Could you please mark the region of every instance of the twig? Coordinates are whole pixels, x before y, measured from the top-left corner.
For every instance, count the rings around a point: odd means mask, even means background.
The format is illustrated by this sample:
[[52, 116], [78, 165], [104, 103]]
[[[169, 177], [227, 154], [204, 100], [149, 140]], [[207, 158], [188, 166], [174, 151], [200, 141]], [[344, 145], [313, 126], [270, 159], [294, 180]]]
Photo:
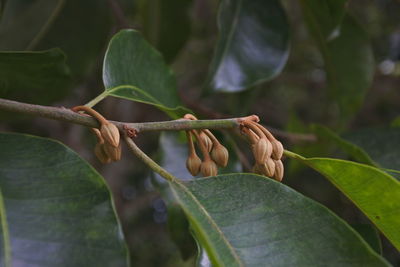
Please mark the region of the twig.
[[[173, 131], [199, 129], [234, 129], [239, 127], [239, 122], [245, 118], [231, 118], [229, 119], [203, 120], [185, 120], [183, 119], [170, 121], [156, 122], [133, 123], [112, 121], [121, 131], [127, 128], [133, 129], [136, 133], [152, 131]], [[86, 126], [92, 128], [97, 128], [100, 126], [97, 120], [93, 118], [73, 112], [69, 109], [62, 107], [54, 107], [30, 104], [4, 99], [0, 98], [0, 110], [8, 111], [47, 118]], [[293, 141], [315, 141], [316, 137], [311, 135], [288, 133], [281, 132], [275, 136], [284, 136]], [[270, 130], [275, 134], [276, 130]]]

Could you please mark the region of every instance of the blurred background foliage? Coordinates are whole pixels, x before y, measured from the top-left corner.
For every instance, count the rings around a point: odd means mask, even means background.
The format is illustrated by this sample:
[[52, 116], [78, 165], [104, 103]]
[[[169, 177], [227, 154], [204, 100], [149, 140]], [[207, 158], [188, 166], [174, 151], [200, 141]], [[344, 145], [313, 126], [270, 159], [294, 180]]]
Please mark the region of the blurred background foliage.
[[[318, 19], [322, 7], [312, 0], [282, 1], [286, 20], [273, 19], [267, 14], [257, 13], [257, 1], [243, 10], [243, 16], [250, 14], [263, 26], [273, 28], [270, 33], [264, 34], [263, 28], [251, 23], [232, 38], [236, 42], [228, 43], [224, 36], [229, 30], [222, 27], [218, 30], [217, 19], [230, 21], [229, 1], [221, 1], [222, 10], [218, 13], [219, 1], [205, 0], [0, 0], [0, 96], [25, 102], [69, 107], [86, 103], [104, 90], [101, 73], [104, 56], [109, 39], [122, 28], [137, 29], [157, 49], [176, 73], [180, 97], [184, 105], [192, 110], [201, 118], [233, 117], [256, 113], [266, 125], [285, 132], [277, 132], [286, 147], [307, 156], [325, 156], [360, 159], [335, 141], [332, 135], [311, 124], [323, 125], [366, 150], [373, 161], [388, 168], [399, 168], [398, 157], [399, 135], [396, 128], [399, 124], [395, 122], [400, 110], [400, 2], [393, 0], [356, 0], [335, 2], [346, 6], [346, 15], [339, 10], [330, 20]], [[193, 239], [187, 235], [187, 225], [179, 209], [172, 205], [167, 206], [156, 188], [161, 186], [144, 165], [132, 156], [126, 156], [119, 162], [104, 166], [97, 162], [92, 152], [95, 140], [84, 127], [36, 118], [28, 118], [2, 112], [0, 131], [16, 131], [55, 138], [70, 146], [100, 171], [110, 185], [129, 248], [132, 261], [135, 266], [193, 266], [197, 249]], [[367, 219], [336, 189], [317, 173], [290, 162], [286, 167], [284, 183], [325, 205], [352, 225], [369, 223]], [[234, 95], [218, 91], [218, 73], [229, 75], [229, 67], [213, 62], [213, 54], [224, 53], [236, 58], [238, 50], [245, 48], [248, 35], [258, 40], [255, 45], [268, 46], [277, 58], [262, 58], [259, 66], [249, 65], [245, 72], [253, 78], [248, 91], [234, 85], [225, 85]], [[109, 119], [137, 122], [167, 120], [168, 116], [151, 106], [115, 98], [108, 98], [95, 107]], [[169, 137], [154, 132], [138, 137], [138, 144], [150, 155], [167, 165], [166, 158], [174, 154], [175, 162], [184, 166], [185, 150], [179, 143], [171, 144]], [[399, 253], [381, 235], [383, 254], [395, 266], [400, 264]], [[244, 151], [238, 156], [250, 158], [249, 152], [240, 139], [236, 144], [227, 137], [224, 142], [229, 144], [234, 151]], [[342, 24], [340, 37], [335, 39], [336, 30], [331, 23], [340, 20]], [[272, 10], [279, 8], [279, 1], [267, 1]], [[261, 68], [268, 76], [269, 82], [256, 71]], [[306, 135], [287, 136], [287, 132], [302, 133]], [[235, 59], [243, 63], [250, 54]], [[240, 170], [242, 166], [233, 164], [232, 170]], [[313, 139], [317, 134], [319, 142]]]

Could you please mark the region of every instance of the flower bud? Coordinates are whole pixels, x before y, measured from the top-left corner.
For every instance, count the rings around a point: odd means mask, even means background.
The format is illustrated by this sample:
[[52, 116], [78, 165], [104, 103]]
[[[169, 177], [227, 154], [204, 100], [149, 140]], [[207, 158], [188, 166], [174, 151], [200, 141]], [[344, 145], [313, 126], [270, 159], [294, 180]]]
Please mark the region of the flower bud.
[[200, 167], [202, 163], [201, 159], [198, 157], [196, 153], [193, 153], [189, 155], [186, 162], [186, 166], [189, 172], [194, 176], [195, 176], [199, 173], [200, 169]]
[[101, 134], [107, 144], [108, 142], [112, 147], [117, 147], [119, 146], [120, 138], [120, 134], [118, 128], [113, 124], [109, 122], [102, 124], [100, 130]]
[[282, 143], [277, 140], [274, 140], [270, 143], [272, 143], [272, 153], [271, 157], [276, 160], [280, 160], [282, 157], [284, 149]]
[[272, 157], [271, 156], [272, 150], [272, 145], [267, 138], [260, 138], [255, 144], [252, 149], [257, 164], [261, 164], [260, 165], [266, 162], [268, 158]]
[[102, 145], [104, 146], [104, 150], [106, 154], [112, 161], [116, 161], [120, 160], [121, 156], [121, 144], [120, 144], [116, 147], [107, 142], [106, 142]]
[[227, 149], [222, 145], [218, 143], [216, 146], [214, 146], [211, 152], [211, 157], [214, 162], [219, 166], [222, 167], [226, 167], [226, 166], [228, 162], [229, 154]]
[[261, 174], [271, 178], [274, 176], [275, 168], [275, 161], [270, 158], [268, 158], [266, 162], [262, 164], [257, 164], [260, 172]]
[[261, 171], [258, 164], [256, 162], [252, 168], [251, 172], [256, 174], [263, 175], [261, 172]]
[[281, 160], [274, 161], [275, 163], [275, 172], [273, 178], [278, 181], [281, 182], [283, 178], [284, 172], [284, 166]]
[[209, 176], [213, 176], [217, 175], [218, 171], [216, 163], [213, 160], [209, 159], [207, 160], [206, 160], [201, 163], [200, 170], [201, 174], [205, 177]]
[[101, 163], [106, 164], [111, 162], [111, 158], [109, 158], [104, 149], [104, 143], [97, 143], [94, 149], [94, 152], [96, 156]]
[[207, 149], [208, 153], [209, 152], [213, 149], [212, 148], [213, 145], [211, 140], [202, 130], [199, 135], [200, 140], [199, 141], [203, 143]]

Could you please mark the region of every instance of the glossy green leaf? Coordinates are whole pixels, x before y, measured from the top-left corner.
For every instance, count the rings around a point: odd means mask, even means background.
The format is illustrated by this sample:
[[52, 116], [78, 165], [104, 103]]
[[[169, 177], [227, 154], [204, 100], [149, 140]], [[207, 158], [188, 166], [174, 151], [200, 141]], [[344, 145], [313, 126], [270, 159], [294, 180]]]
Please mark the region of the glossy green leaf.
[[[337, 29], [335, 36], [327, 40], [326, 35], [332, 27], [325, 28], [324, 18], [330, 18], [330, 9], [314, 9], [312, 5], [303, 4], [308, 1], [302, 1], [302, 5], [306, 21], [310, 30], [317, 42], [324, 60], [325, 68], [327, 76], [329, 91], [338, 104], [343, 121], [352, 116], [359, 108], [363, 101], [365, 93], [371, 84], [374, 71], [374, 60], [371, 46], [367, 35], [360, 25], [347, 13], [344, 17], [340, 29]], [[341, 11], [334, 13], [337, 18], [341, 17]], [[343, 1], [337, 1], [338, 7], [343, 5]]]
[[35, 38], [41, 34], [45, 33], [46, 29], [62, 7], [65, 1], [63, 0], [34, 0], [30, 1], [20, 0], [11, 0], [5, 6], [5, 1], [0, 1], [0, 8], [4, 6], [4, 13], [0, 25], [0, 50], [15, 51], [27, 49]]
[[32, 103], [45, 104], [61, 99], [67, 94], [70, 83], [70, 71], [66, 64], [66, 58], [62, 51], [58, 49], [51, 49], [51, 50], [36, 52], [0, 52], [0, 97], [9, 98]]
[[324, 39], [327, 40], [332, 39], [336, 37], [340, 30], [340, 25], [342, 21], [345, 14], [345, 6], [348, 0], [300, 0], [304, 8], [305, 16], [308, 21], [310, 28], [313, 32], [313, 34], [322, 40]]
[[248, 174], [233, 174], [183, 181], [172, 182], [171, 187], [189, 219], [198, 239], [207, 252], [214, 266], [316, 266], [328, 263], [332, 266], [387, 266], [386, 261], [376, 254], [356, 232], [338, 217], [321, 205], [307, 198], [288, 187], [271, 179], [256, 175]]
[[328, 180], [348, 197], [376, 226], [392, 243], [398, 249], [400, 249], [400, 218], [399, 214], [400, 208], [400, 182], [383, 171], [371, 166], [343, 160], [327, 158], [304, 158], [293, 153], [292, 156], [324, 175]]
[[182, 107], [178, 95], [175, 77], [170, 69], [166, 66], [161, 55], [152, 47], [148, 43], [137, 31], [131, 30], [122, 30], [113, 37], [109, 44], [104, 61], [103, 72], [103, 79], [106, 89], [105, 94], [109, 95], [149, 104], [156, 106], [174, 118], [182, 116], [189, 111]]
[[127, 266], [127, 252], [123, 241], [122, 232], [116, 217], [109, 191], [102, 178], [93, 168], [70, 149], [59, 143], [52, 140], [25, 135], [0, 133], [0, 185], [4, 208], [1, 214], [2, 219], [1, 230], [1, 263], [6, 258], [10, 259], [12, 266], [27, 266], [33, 264], [39, 266]]
[[220, 6], [218, 18], [219, 36], [210, 69], [207, 86], [217, 91], [230, 92], [238, 92], [264, 81], [270, 80], [279, 74], [282, 70], [288, 58], [289, 44], [289, 31], [285, 13], [279, 1], [275, 0], [266, 1], [264, 0], [254, 0], [250, 1], [242, 0], [223, 0]]

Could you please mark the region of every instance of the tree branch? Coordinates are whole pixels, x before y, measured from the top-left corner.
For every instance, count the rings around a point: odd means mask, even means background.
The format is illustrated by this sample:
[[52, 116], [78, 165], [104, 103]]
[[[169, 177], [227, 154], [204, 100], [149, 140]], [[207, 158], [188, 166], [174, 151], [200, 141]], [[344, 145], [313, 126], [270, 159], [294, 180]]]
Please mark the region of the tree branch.
[[[132, 129], [137, 133], [152, 131], [173, 131], [197, 129], [234, 129], [239, 127], [240, 121], [244, 119], [243, 117], [241, 118], [220, 119], [210, 120], [190, 120], [182, 119], [170, 121], [154, 122], [135, 123], [112, 121], [120, 130], [124, 130], [126, 128]], [[4, 99], [0, 98], [0, 110], [24, 114], [32, 116], [36, 116], [77, 124], [92, 128], [97, 128], [100, 126], [96, 119], [86, 115], [76, 113], [69, 109], [64, 107], [54, 107], [30, 104]], [[302, 134], [288, 133], [273, 129], [271, 132], [292, 142], [300, 142], [304, 141], [309, 142], [317, 141], [315, 135]]]

